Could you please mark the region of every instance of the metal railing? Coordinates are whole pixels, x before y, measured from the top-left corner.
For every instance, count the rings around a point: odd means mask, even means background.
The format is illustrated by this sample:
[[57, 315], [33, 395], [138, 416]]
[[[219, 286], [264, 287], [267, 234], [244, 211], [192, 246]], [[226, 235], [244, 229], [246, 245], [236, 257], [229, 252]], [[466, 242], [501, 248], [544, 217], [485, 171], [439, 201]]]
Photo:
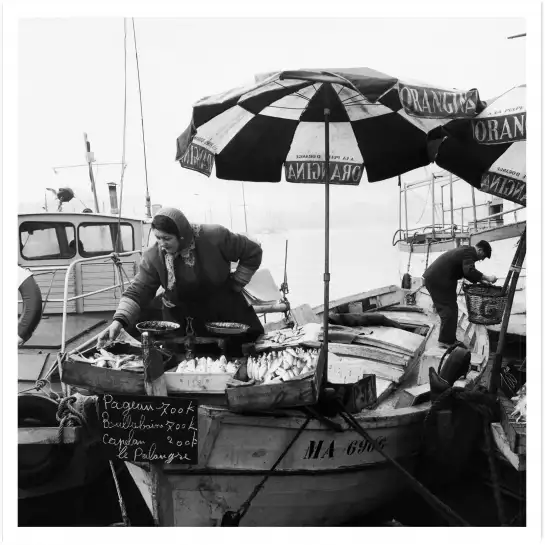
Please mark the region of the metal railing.
[[[477, 219], [477, 228], [472, 221], [465, 225], [449, 224], [430, 224], [409, 229], [402, 228], [397, 230], [394, 235], [392, 244], [395, 246], [400, 241], [410, 242], [414, 235], [420, 232], [424, 235], [430, 229], [436, 233], [440, 233], [452, 232], [454, 227], [455, 234], [472, 234], [479, 231], [478, 225], [484, 225], [484, 228], [493, 228], [492, 220], [502, 218], [509, 214], [513, 214], [517, 222], [516, 213], [526, 208], [523, 205], [515, 208], [497, 213]], [[460, 207], [460, 209], [471, 209], [472, 206]], [[396, 240], [398, 234], [405, 235]], [[472, 225], [475, 227], [471, 228]], [[463, 222], [463, 214], [462, 219]]]
[[118, 254], [114, 252], [108, 255], [104, 255], [88, 258], [77, 259], [68, 266], [66, 273], [64, 285], [64, 290], [62, 319], [61, 346], [60, 353], [64, 354], [66, 346], [66, 329], [67, 311], [68, 303], [70, 302], [118, 288], [122, 288], [124, 284], [120, 273], [120, 278], [119, 283], [117, 283], [112, 286], [84, 294], [68, 297], [68, 289], [70, 274], [75, 265], [80, 263], [100, 260], [111, 259], [114, 263], [114, 264], [119, 262], [119, 258], [137, 254], [142, 254], [142, 251], [136, 250], [137, 251], [126, 252]]

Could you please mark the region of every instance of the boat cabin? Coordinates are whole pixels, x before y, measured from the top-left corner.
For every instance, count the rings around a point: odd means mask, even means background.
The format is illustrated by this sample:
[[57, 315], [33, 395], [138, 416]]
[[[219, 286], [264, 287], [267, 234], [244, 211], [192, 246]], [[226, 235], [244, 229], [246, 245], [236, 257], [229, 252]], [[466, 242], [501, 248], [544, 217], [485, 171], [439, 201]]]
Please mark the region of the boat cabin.
[[[149, 225], [145, 226], [142, 220], [106, 214], [84, 213], [36, 213], [18, 215], [18, 238], [19, 242], [18, 265], [31, 270], [42, 292], [45, 314], [62, 314], [65, 279], [68, 272], [68, 299], [119, 284], [117, 268], [109, 256], [114, 251], [120, 254], [134, 253], [122, 256], [121, 260], [125, 274], [124, 283], [133, 278], [137, 271], [142, 249], [148, 245]], [[85, 312], [115, 310], [120, 299], [120, 288], [68, 301], [67, 312], [81, 314]], [[79, 259], [95, 258], [91, 261], [76, 263]]]

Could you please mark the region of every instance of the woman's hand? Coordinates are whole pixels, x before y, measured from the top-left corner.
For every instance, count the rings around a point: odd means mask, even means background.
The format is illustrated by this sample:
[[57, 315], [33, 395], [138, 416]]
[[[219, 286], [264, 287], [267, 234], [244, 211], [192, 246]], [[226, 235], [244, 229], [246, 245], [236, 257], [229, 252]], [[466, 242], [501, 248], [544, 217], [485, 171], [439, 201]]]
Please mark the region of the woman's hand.
[[499, 279], [495, 276], [493, 275], [483, 275], [482, 280], [488, 283], [493, 284]]
[[107, 343], [112, 342], [117, 338], [123, 328], [122, 323], [116, 320], [114, 320], [111, 325], [100, 334], [97, 340], [97, 348], [100, 348], [107, 344]]

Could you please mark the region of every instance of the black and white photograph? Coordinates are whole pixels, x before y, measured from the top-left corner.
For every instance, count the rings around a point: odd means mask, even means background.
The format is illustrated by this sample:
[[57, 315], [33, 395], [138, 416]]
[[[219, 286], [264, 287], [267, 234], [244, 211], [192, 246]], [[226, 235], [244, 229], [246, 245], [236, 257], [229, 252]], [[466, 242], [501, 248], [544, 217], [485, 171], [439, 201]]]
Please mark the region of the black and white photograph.
[[[538, 542], [542, 537], [541, 204], [541, 3], [386, 4], [378, 6], [346, 2], [263, 5], [211, 2], [207, 6], [47, 4], [4, 4], [3, 349], [3, 538], [8, 543], [129, 541], [236, 540], [384, 541], [453, 539]], [[202, 534], [200, 527], [254, 527], [256, 533]], [[285, 530], [267, 535], [255, 527]], [[15, 352], [15, 305], [18, 318]]]

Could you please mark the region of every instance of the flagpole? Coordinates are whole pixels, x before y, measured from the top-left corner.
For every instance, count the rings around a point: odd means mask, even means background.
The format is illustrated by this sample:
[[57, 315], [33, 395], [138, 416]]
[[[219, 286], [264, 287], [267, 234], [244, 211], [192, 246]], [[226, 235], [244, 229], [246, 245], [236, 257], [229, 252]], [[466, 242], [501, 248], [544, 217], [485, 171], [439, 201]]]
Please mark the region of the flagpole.
[[323, 376], [323, 386], [326, 386], [328, 375], [328, 328], [329, 306], [329, 284], [330, 280], [329, 265], [329, 214], [330, 210], [329, 197], [330, 197], [329, 184], [330, 179], [329, 172], [329, 155], [329, 123], [330, 109], [325, 107], [324, 111], [325, 133], [325, 222], [325, 251], [324, 274], [324, 300], [323, 323], [323, 347], [325, 358], [325, 362]]
[[93, 171], [92, 166], [92, 162], [94, 161], [94, 157], [92, 153], [90, 148], [90, 144], [87, 137], [87, 133], [84, 133], [84, 140], [86, 155], [86, 159], [88, 164], [89, 176], [91, 184], [92, 193], [93, 193], [95, 207], [96, 213], [100, 213], [99, 207], [96, 189]]

